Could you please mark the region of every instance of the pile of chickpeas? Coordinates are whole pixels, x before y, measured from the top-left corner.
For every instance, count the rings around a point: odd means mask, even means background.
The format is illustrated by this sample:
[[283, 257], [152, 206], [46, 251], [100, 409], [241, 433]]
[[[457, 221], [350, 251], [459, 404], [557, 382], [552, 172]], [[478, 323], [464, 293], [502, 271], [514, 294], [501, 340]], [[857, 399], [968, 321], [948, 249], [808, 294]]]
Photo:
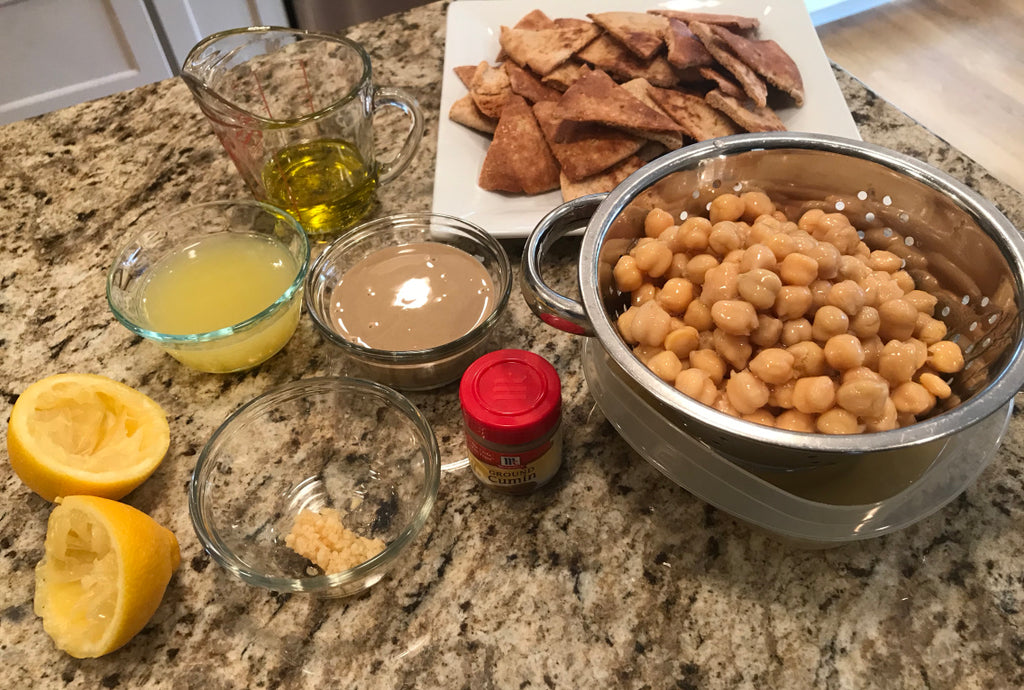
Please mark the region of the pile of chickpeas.
[[678, 224], [669, 212], [654, 208], [645, 218], [645, 236], [617, 261], [613, 273], [617, 289], [630, 295], [631, 306], [617, 318], [617, 329], [639, 359], [660, 378], [701, 403], [746, 420], [793, 431], [845, 434], [888, 430], [912, 424], [952, 394], [948, 377], [965, 366], [960, 346], [946, 339], [946, 324], [933, 317], [937, 299], [916, 288], [900, 257], [886, 250], [870, 250], [844, 213], [808, 210], [794, 223], [761, 191], [738, 194], [724, 193], [711, 200], [707, 217], [689, 216]]

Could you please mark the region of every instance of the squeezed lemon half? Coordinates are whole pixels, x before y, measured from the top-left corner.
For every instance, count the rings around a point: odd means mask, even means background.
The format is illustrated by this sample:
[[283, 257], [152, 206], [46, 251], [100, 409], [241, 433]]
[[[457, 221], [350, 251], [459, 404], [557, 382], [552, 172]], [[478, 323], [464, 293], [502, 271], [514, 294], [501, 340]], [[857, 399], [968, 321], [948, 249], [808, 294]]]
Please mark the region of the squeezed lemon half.
[[7, 433], [7, 447], [12, 468], [26, 485], [45, 499], [52, 501], [60, 496], [91, 495], [119, 499], [145, 481], [158, 467], [169, 447], [169, 427], [165, 413], [155, 401], [133, 388], [103, 376], [88, 374], [57, 374], [33, 383], [19, 397], [12, 408]]
[[113, 500], [91, 496], [69, 496], [59, 500], [48, 520], [43, 558], [36, 567], [34, 610], [42, 619], [44, 629], [60, 649], [77, 658], [98, 657], [120, 648], [142, 629], [159, 606], [170, 578], [180, 563], [179, 546], [174, 534], [141, 511]]

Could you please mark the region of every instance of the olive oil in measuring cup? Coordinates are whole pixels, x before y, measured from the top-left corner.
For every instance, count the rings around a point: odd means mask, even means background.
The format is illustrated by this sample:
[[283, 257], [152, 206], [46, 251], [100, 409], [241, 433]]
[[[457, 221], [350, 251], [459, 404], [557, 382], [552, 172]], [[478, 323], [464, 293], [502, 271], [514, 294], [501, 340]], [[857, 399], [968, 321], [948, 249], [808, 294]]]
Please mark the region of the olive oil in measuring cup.
[[269, 203], [287, 209], [295, 215], [309, 235], [315, 236], [348, 228], [362, 218], [370, 207], [377, 184], [376, 170], [369, 167], [357, 148], [350, 142], [339, 139], [323, 139], [289, 146], [276, 153], [264, 168], [262, 177]]

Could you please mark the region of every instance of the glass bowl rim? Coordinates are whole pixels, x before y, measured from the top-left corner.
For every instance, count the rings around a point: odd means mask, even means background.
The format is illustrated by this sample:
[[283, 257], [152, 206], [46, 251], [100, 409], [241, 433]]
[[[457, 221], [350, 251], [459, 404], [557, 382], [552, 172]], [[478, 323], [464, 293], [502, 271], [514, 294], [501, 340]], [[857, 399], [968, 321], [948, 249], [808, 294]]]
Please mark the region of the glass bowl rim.
[[[189, 513], [193, 528], [203, 548], [221, 566], [247, 583], [274, 591], [289, 592], [317, 592], [355, 584], [364, 578], [390, 566], [423, 528], [436, 501], [440, 483], [441, 459], [436, 437], [428, 420], [410, 400], [396, 390], [369, 380], [342, 376], [320, 376], [300, 379], [275, 386], [247, 401], [229, 415], [212, 434], [201, 451], [192, 472], [188, 492]], [[306, 394], [331, 391], [368, 394], [399, 409], [421, 436], [421, 450], [424, 456], [425, 474], [421, 503], [397, 537], [375, 556], [345, 571], [299, 578], [270, 576], [246, 566], [220, 538], [215, 529], [208, 529], [203, 516], [203, 508], [210, 496], [203, 486], [203, 479], [212, 470], [211, 455], [239, 420], [263, 409], [266, 404], [291, 401]]]
[[304, 287], [311, 263], [311, 250], [308, 236], [298, 220], [285, 210], [267, 203], [248, 199], [229, 199], [205, 202], [188, 206], [177, 210], [167, 216], [169, 218], [212, 207], [243, 206], [259, 208], [289, 224], [297, 233], [302, 245], [301, 250], [303, 258], [292, 281], [282, 294], [271, 304], [256, 314], [235, 324], [210, 331], [191, 334], [167, 334], [142, 327], [116, 307], [112, 298], [114, 277], [120, 265], [124, 250], [150, 229], [143, 229], [131, 235], [121, 244], [114, 262], [108, 270], [106, 282], [106, 296], [108, 306], [115, 318], [131, 332], [150, 340], [169, 345], [183, 345], [216, 341], [248, 330], [291, 303], [297, 292]]
[[[365, 222], [329, 244], [313, 263], [308, 273], [304, 300], [308, 311], [318, 331], [331, 342], [357, 358], [391, 364], [418, 364], [431, 363], [460, 353], [480, 341], [495, 325], [506, 310], [512, 292], [512, 265], [507, 252], [497, 239], [481, 227], [467, 220], [446, 214], [427, 212], [411, 212], [390, 215]], [[425, 229], [435, 224], [459, 230], [484, 247], [496, 257], [500, 272], [505, 277], [501, 285], [494, 285], [498, 298], [492, 311], [470, 331], [456, 339], [434, 347], [415, 350], [384, 350], [356, 344], [342, 337], [325, 322], [313, 302], [313, 285], [321, 274], [332, 262], [333, 257], [371, 237], [382, 229], [402, 226]]]

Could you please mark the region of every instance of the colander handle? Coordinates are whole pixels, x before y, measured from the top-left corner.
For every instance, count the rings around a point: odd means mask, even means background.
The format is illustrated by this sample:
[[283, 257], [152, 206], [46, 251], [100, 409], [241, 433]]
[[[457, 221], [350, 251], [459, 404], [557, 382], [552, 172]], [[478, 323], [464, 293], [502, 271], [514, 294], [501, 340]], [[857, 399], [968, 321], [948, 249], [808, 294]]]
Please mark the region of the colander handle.
[[591, 218], [607, 194], [593, 194], [574, 199], [556, 208], [541, 219], [528, 238], [524, 248], [521, 270], [521, 291], [530, 309], [544, 322], [563, 331], [579, 335], [592, 336], [596, 334], [582, 304], [557, 292], [545, 283], [542, 277], [540, 267], [548, 250], [553, 243]]

